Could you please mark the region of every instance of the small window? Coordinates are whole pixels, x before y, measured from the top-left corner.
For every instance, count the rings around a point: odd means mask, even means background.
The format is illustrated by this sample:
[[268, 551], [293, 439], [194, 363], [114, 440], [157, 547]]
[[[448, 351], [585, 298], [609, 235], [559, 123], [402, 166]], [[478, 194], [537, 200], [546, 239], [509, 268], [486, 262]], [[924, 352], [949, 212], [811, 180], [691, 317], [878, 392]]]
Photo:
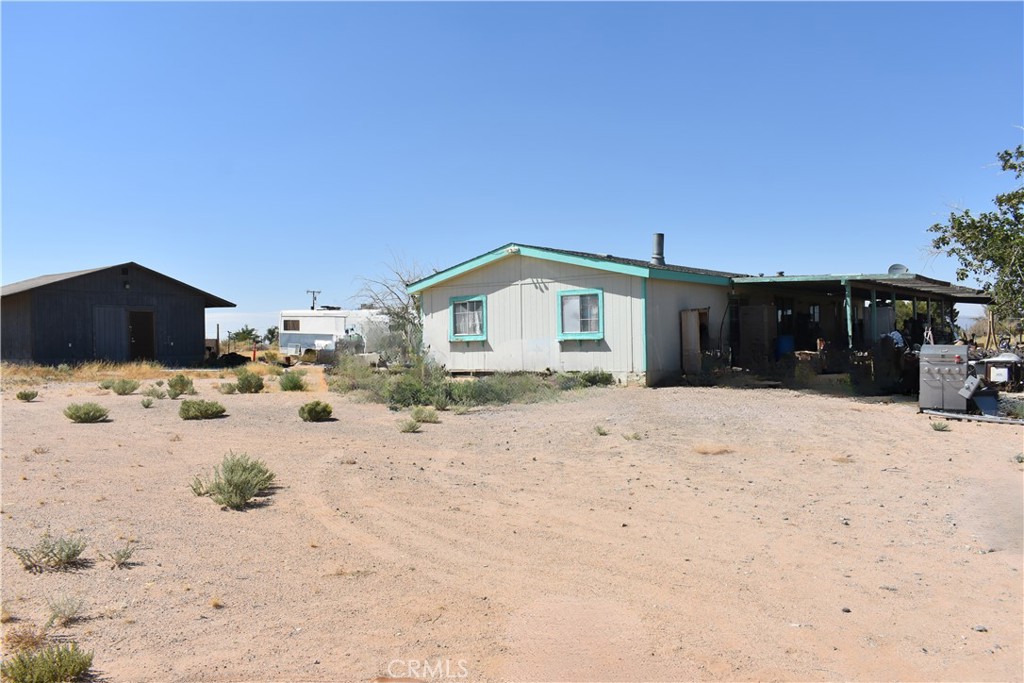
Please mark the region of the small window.
[[486, 296], [474, 296], [452, 297], [450, 302], [449, 341], [481, 341], [486, 340], [487, 317], [486, 312]]
[[815, 323], [819, 323], [821, 319], [820, 316], [820, 304], [809, 304], [809, 317], [810, 321]]
[[594, 289], [586, 290], [571, 290], [559, 292], [558, 323], [558, 339], [563, 340], [603, 339], [603, 291]]
[[285, 319], [283, 322], [283, 331], [300, 331], [300, 321], [296, 319]]

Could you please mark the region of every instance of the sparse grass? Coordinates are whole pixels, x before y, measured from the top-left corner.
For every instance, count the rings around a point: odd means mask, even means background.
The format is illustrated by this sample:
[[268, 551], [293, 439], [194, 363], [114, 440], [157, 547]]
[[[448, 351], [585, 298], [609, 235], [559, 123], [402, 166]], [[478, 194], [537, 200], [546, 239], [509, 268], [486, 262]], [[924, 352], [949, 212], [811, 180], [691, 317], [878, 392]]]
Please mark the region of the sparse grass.
[[399, 423], [399, 430], [403, 433], [416, 433], [420, 431], [421, 427], [420, 423], [416, 419], [409, 418]]
[[471, 410], [470, 406], [463, 404], [456, 404], [452, 410], [453, 414], [460, 416], [468, 414], [472, 411]]
[[85, 603], [83, 599], [65, 594], [61, 594], [53, 598], [47, 598], [47, 605], [50, 611], [50, 617], [44, 626], [48, 629], [51, 625], [56, 625], [63, 628], [82, 619]]
[[38, 650], [46, 644], [48, 637], [46, 630], [38, 627], [33, 624], [25, 624], [8, 630], [4, 635], [3, 640], [5, 652], [12, 653]]
[[109, 414], [109, 410], [95, 403], [87, 402], [80, 404], [71, 404], [64, 409], [64, 414], [67, 418], [76, 423], [95, 423], [105, 421]]
[[79, 567], [84, 564], [81, 555], [88, 543], [85, 539], [73, 536], [67, 537], [62, 536], [54, 537], [47, 531], [38, 542], [32, 548], [22, 548], [8, 547], [18, 558], [24, 569], [33, 573], [40, 573], [46, 570], [61, 571]]
[[217, 388], [219, 393], [227, 395], [233, 394], [237, 392], [237, 388], [236, 384], [232, 383], [220, 383]]
[[14, 619], [13, 615], [9, 611], [6, 604], [0, 604], [0, 624], [8, 623]]
[[602, 436], [607, 436], [609, 433], [607, 429], [601, 425], [595, 425], [594, 430], [597, 435]]
[[242, 369], [236, 372], [236, 388], [239, 394], [251, 394], [260, 393], [264, 388], [264, 381], [262, 377], [245, 369]]
[[435, 424], [440, 422], [440, 420], [435, 409], [431, 407], [421, 406], [417, 406], [412, 409], [411, 416], [412, 419], [420, 423], [426, 423]]
[[148, 397], [141, 399], [141, 404], [143, 408], [148, 409], [152, 407], [153, 403], [153, 399]]
[[34, 390], [24, 390], [17, 392], [16, 397], [19, 400], [25, 402], [31, 402], [38, 396], [38, 392]]
[[694, 451], [699, 454], [706, 455], [721, 455], [733, 453], [733, 449], [725, 445], [717, 444], [702, 443], [694, 446]]
[[108, 554], [97, 551], [99, 558], [105, 562], [110, 563], [112, 569], [122, 569], [130, 567], [132, 565], [131, 561], [135, 548], [130, 541], [127, 541], [124, 547], [116, 549]]
[[184, 420], [198, 420], [213, 419], [222, 416], [226, 411], [223, 405], [213, 401], [185, 399], [181, 404], [179, 410], [179, 416]]
[[77, 642], [51, 644], [42, 649], [21, 652], [0, 664], [0, 676], [11, 683], [62, 683], [80, 680], [87, 674], [92, 665], [93, 653], [79, 648]]
[[318, 401], [313, 401], [300, 407], [298, 412], [301, 419], [306, 422], [319, 422], [324, 421], [330, 418], [333, 411], [332, 406], [324, 402]]
[[117, 395], [129, 395], [136, 391], [140, 387], [140, 382], [136, 380], [122, 378], [115, 380], [109, 388]]
[[934, 431], [947, 432], [951, 430], [950, 425], [946, 422], [934, 422], [934, 421], [930, 423], [931, 427]]
[[300, 372], [293, 371], [282, 374], [279, 378], [279, 386], [282, 391], [304, 391], [306, 388], [305, 380]]
[[212, 597], [208, 605], [214, 609], [222, 609], [226, 606], [223, 601], [217, 597]]
[[623, 438], [627, 440], [633, 440], [637, 441], [642, 440], [643, 436], [638, 432], [631, 432], [633, 433], [623, 434]]
[[213, 475], [205, 480], [197, 475], [191, 483], [191, 490], [197, 496], [209, 496], [219, 504], [235, 510], [245, 509], [251, 499], [264, 492], [272, 485], [275, 475], [261, 459], [254, 459], [243, 453], [237, 455], [230, 453], [224, 457], [222, 463], [214, 468]]

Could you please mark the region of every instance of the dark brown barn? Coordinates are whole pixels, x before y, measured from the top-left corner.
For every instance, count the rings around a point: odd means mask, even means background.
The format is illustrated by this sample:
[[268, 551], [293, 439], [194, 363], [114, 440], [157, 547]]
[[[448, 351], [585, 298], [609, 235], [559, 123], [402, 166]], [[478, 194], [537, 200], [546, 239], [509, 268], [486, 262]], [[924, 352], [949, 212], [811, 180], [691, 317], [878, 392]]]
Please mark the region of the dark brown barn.
[[133, 262], [123, 264], [81, 271], [43, 276], [3, 286], [0, 304], [0, 356], [4, 361], [43, 364], [77, 363], [94, 360], [122, 361], [154, 360], [173, 367], [200, 363], [205, 357], [205, 308], [234, 307], [232, 303]]

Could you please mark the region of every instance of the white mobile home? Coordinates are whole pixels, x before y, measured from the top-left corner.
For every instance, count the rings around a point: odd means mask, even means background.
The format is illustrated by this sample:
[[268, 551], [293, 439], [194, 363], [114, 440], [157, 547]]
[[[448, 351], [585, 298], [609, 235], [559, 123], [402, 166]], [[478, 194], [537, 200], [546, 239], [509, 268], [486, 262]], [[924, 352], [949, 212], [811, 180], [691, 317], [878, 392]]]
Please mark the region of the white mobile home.
[[689, 372], [699, 372], [700, 352], [719, 348], [733, 274], [664, 264], [662, 235], [655, 235], [655, 255], [648, 261], [511, 243], [409, 285], [409, 292], [419, 296], [424, 326], [423, 339], [429, 356], [452, 372], [533, 371], [582, 371], [598, 369], [612, 373], [618, 380], [652, 384], [681, 375], [685, 364]]
[[358, 352], [376, 352], [380, 340], [388, 331], [388, 318], [376, 309], [347, 310], [331, 308], [314, 309], [281, 310], [279, 322], [279, 345], [282, 353], [288, 355], [300, 355], [307, 350], [335, 350], [339, 342], [347, 339], [362, 342]]

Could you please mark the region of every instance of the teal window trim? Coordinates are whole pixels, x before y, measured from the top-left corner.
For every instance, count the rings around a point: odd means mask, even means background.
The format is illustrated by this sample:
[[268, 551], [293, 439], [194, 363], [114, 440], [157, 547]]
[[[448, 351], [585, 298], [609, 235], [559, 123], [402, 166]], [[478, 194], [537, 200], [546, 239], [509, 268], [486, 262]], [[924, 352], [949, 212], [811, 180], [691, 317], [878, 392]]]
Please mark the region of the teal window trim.
[[[571, 289], [557, 292], [558, 302], [556, 314], [557, 318], [557, 336], [559, 341], [576, 340], [596, 340], [603, 339], [605, 318], [603, 296], [603, 289]], [[570, 296], [583, 296], [586, 295], [598, 295], [598, 330], [591, 332], [564, 332], [563, 327], [563, 298]]]
[[[487, 302], [486, 295], [472, 295], [466, 296], [451, 297], [449, 300], [449, 342], [462, 342], [485, 341], [487, 338]], [[456, 334], [455, 327], [455, 305], [459, 303], [469, 302], [470, 301], [477, 301], [481, 302], [481, 334]]]

